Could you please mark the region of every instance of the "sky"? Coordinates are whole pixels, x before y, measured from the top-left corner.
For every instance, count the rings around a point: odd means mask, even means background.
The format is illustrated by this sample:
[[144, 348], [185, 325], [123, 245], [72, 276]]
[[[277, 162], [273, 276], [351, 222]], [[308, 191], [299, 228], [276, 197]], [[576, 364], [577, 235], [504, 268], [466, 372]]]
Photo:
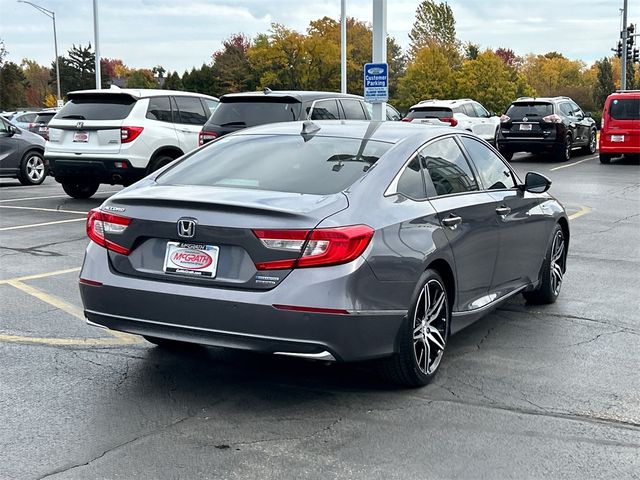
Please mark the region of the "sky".
[[[131, 68], [150, 68], [157, 65], [180, 72], [211, 61], [211, 54], [221, 48], [221, 41], [240, 31], [249, 37], [268, 31], [273, 21], [304, 33], [309, 21], [326, 16], [339, 19], [341, 0], [98, 0], [100, 52], [103, 58], [118, 58]], [[620, 35], [622, 0], [541, 0], [525, 1], [485, 0], [448, 0], [456, 20], [457, 38], [463, 42], [471, 41], [485, 48], [509, 47], [519, 55], [557, 51], [572, 59], [580, 59], [589, 64], [610, 54]], [[44, 65], [50, 65], [54, 58], [53, 30], [51, 20], [31, 6], [14, 0], [0, 0], [0, 39], [4, 40], [9, 60], [18, 63], [24, 58], [33, 59]], [[59, 54], [63, 55], [74, 44], [94, 44], [92, 0], [33, 0], [37, 4], [55, 12]], [[408, 34], [415, 19], [415, 11], [421, 0], [387, 0], [387, 30], [405, 50], [409, 44]], [[347, 0], [347, 15], [368, 22], [372, 22], [372, 0]], [[629, 1], [628, 22], [640, 23], [640, 1]]]

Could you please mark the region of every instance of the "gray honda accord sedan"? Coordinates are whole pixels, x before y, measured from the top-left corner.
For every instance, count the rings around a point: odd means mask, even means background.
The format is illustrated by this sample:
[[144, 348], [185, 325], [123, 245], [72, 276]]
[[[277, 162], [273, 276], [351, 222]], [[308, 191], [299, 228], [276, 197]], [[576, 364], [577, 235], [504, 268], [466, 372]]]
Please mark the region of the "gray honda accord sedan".
[[553, 303], [559, 295], [566, 263], [570, 227], [563, 207], [547, 192], [551, 181], [538, 173], [528, 172], [523, 183], [493, 147], [471, 134], [457, 129], [391, 122], [309, 121], [265, 125], [225, 136], [181, 158], [116, 194], [88, 214], [87, 227], [89, 243], [80, 277], [80, 288], [86, 316], [91, 324], [140, 335], [161, 346], [187, 342], [318, 359], [342, 361], [378, 360], [381, 371], [390, 379], [408, 386], [426, 385], [438, 371], [450, 336], [515, 294], [522, 293], [530, 303]]

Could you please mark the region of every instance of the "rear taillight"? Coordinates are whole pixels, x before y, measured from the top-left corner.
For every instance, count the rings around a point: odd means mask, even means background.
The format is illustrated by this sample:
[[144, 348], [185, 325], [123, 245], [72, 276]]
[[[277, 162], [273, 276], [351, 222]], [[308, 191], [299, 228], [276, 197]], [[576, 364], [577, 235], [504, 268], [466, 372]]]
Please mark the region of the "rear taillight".
[[560, 123], [562, 122], [562, 118], [556, 114], [550, 114], [552, 115], [544, 116], [542, 120], [547, 123]]
[[412, 122], [413, 118], [405, 117], [401, 119], [403, 120], [401, 121], [406, 122]]
[[106, 240], [105, 234], [114, 235], [122, 234], [130, 223], [132, 219], [103, 212], [97, 208], [90, 211], [87, 218], [86, 229], [88, 237], [97, 244], [107, 249], [123, 255], [128, 255], [131, 251], [127, 248], [122, 246], [111, 240]]
[[219, 134], [215, 132], [201, 131], [199, 133], [199, 146], [203, 145], [208, 142], [214, 140], [219, 137]]
[[125, 126], [121, 128], [121, 143], [127, 143], [131, 142], [137, 138], [143, 131], [143, 127], [131, 126]]
[[34, 128], [39, 124], [33, 123], [29, 123], [27, 128], [30, 129]]
[[292, 258], [267, 262], [262, 262], [255, 265], [258, 270], [266, 270], [300, 268], [336, 265], [347, 263], [359, 257], [369, 244], [374, 232], [371, 227], [364, 225], [356, 225], [347, 227], [325, 228], [310, 230], [254, 230], [254, 233], [267, 248], [274, 250], [288, 251], [292, 253]]
[[444, 118], [440, 118], [440, 121], [449, 123], [452, 127], [454, 127], [458, 125], [458, 120], [452, 117], [442, 117]]
[[503, 114], [502, 116], [501, 114], [500, 121], [502, 123], [506, 123], [510, 121], [512, 119], [508, 116]]

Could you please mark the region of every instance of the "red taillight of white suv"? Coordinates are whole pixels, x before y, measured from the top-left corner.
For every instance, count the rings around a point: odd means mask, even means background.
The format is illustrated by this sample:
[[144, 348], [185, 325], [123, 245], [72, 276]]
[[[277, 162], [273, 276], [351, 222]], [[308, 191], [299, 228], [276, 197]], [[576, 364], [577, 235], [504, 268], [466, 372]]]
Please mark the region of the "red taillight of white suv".
[[350, 262], [362, 254], [369, 244], [374, 232], [372, 228], [366, 225], [356, 225], [351, 226], [332, 228], [323, 228], [311, 230], [253, 230], [257, 238], [269, 249], [291, 252], [293, 258], [288, 259], [257, 263], [255, 267], [259, 270], [268, 270], [300, 268], [337, 265]]
[[136, 139], [143, 131], [144, 127], [132, 126], [125, 126], [120, 128], [121, 136], [121, 143], [129, 143]]
[[198, 141], [199, 145], [201, 146], [210, 141], [214, 140], [219, 137], [218, 133], [214, 132], [204, 131], [204, 130], [199, 132]]
[[113, 234], [117, 235], [123, 233], [131, 222], [131, 218], [106, 213], [97, 208], [90, 211], [87, 217], [86, 226], [86, 231], [89, 238], [97, 244], [107, 249], [120, 254], [129, 255], [130, 251], [129, 249], [120, 245], [115, 242], [105, 238], [105, 234]]

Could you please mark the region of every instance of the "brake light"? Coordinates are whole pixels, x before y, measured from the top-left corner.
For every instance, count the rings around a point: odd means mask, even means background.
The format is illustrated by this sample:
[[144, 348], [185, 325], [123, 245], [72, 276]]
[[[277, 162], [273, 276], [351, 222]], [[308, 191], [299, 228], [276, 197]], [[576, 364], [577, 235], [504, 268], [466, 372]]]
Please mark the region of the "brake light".
[[510, 117], [504, 114], [502, 116], [501, 114], [500, 121], [502, 123], [506, 123], [510, 121], [511, 119]]
[[131, 218], [106, 213], [97, 208], [90, 210], [87, 218], [86, 227], [86, 231], [89, 238], [97, 244], [107, 249], [123, 255], [129, 255], [130, 250], [110, 240], [106, 239], [105, 234], [112, 234], [117, 235], [123, 233], [131, 222]]
[[136, 139], [142, 132], [144, 128], [135, 126], [125, 126], [121, 128], [121, 143], [129, 143]]
[[254, 233], [267, 248], [277, 250], [290, 251], [294, 257], [287, 259], [259, 263], [255, 265], [258, 270], [268, 270], [337, 265], [350, 262], [359, 257], [369, 244], [374, 232], [371, 227], [364, 225], [356, 225], [347, 227], [329, 228], [324, 228], [312, 230], [254, 230]]
[[561, 123], [562, 121], [561, 117], [556, 114], [550, 114], [552, 115], [544, 116], [542, 120], [547, 123]]
[[203, 130], [199, 132], [199, 138], [198, 136], [200, 146], [219, 137], [219, 134], [215, 132], [209, 132]]
[[412, 122], [413, 118], [405, 117], [400, 121], [407, 122]]
[[444, 122], [448, 122], [452, 127], [454, 127], [458, 125], [458, 120], [452, 117], [445, 117], [440, 119], [440, 121]]

